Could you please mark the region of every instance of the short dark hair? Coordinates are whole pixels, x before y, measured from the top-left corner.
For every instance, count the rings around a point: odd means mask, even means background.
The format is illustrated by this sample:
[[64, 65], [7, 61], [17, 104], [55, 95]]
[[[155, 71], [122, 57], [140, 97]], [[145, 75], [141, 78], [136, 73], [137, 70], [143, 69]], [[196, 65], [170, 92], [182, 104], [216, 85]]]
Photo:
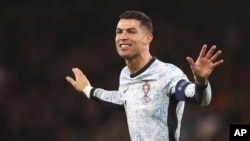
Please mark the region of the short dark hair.
[[141, 25], [141, 26], [145, 27], [148, 31], [148, 32], [152, 34], [153, 32], [153, 28], [152, 21], [150, 17], [144, 13], [140, 11], [132, 10], [128, 11], [126, 11], [120, 14], [119, 18], [122, 19], [135, 19], [139, 21], [140, 21]]

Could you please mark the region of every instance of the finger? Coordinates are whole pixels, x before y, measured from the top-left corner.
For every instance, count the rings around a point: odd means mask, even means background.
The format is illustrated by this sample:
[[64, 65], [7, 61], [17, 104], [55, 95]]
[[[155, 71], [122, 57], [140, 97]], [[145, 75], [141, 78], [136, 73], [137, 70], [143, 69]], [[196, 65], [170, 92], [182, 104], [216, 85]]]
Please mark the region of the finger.
[[194, 64], [194, 62], [192, 58], [190, 57], [186, 57], [186, 59], [190, 65], [191, 66], [195, 65]]
[[202, 47], [201, 51], [200, 52], [199, 57], [204, 57], [206, 52], [207, 46], [205, 43]]
[[74, 85], [75, 82], [74, 79], [69, 76], [66, 76], [66, 80], [71, 84]]
[[224, 63], [224, 60], [222, 59], [214, 63], [214, 67], [216, 67]]
[[216, 46], [214, 44], [209, 50], [206, 55], [205, 58], [210, 58], [213, 54], [216, 48]]
[[222, 51], [220, 50], [216, 52], [211, 58], [211, 60], [212, 62], [216, 60], [222, 53]]
[[80, 69], [78, 68], [73, 68], [73, 72], [78, 76], [83, 76], [84, 75]]
[[77, 68], [72, 68], [72, 70], [75, 76], [76, 80], [78, 80], [81, 76], [81, 71]]
[[90, 83], [84, 73], [78, 68], [73, 68], [73, 72], [74, 72], [76, 78], [76, 82], [81, 81], [81, 82], [85, 82], [90, 85]]

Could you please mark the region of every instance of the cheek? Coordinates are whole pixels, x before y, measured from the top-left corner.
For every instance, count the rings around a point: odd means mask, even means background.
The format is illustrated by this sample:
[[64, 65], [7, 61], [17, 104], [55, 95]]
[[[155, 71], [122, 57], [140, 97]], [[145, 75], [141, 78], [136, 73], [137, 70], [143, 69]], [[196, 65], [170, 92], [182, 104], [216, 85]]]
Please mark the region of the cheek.
[[145, 38], [144, 37], [141, 41], [141, 44], [145, 46], [146, 45], [148, 45], [148, 40]]
[[118, 39], [116, 35], [115, 39], [115, 43], [117, 43]]
[[118, 39], [116, 37], [115, 40], [114, 39], [116, 47], [118, 46]]

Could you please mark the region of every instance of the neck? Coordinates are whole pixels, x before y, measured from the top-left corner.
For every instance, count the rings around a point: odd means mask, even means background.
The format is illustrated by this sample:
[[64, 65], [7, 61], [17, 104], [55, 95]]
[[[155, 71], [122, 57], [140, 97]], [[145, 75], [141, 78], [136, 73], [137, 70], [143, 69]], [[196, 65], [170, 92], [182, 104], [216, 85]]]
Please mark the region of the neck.
[[142, 57], [142, 56], [134, 58], [130, 60], [125, 59], [126, 63], [126, 65], [127, 65], [129, 69], [131, 74], [134, 74], [143, 68], [152, 58], [152, 56], [150, 55], [145, 56], [147, 57]]

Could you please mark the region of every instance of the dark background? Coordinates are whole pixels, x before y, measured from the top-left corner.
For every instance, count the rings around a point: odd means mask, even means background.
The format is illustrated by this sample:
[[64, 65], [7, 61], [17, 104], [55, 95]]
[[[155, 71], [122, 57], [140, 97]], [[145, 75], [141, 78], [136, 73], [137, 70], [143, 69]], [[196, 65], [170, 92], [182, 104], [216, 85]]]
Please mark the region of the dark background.
[[73, 76], [71, 67], [78, 67], [84, 71], [93, 86], [112, 90], [117, 89], [120, 70], [125, 65], [124, 60], [117, 55], [114, 42], [116, 24], [118, 20], [118, 15], [126, 10], [141, 10], [151, 17], [154, 25], [154, 39], [151, 46], [152, 55], [165, 62], [169, 62], [178, 66], [193, 80], [190, 69], [185, 57], [190, 56], [196, 59], [201, 47], [205, 42], [209, 47], [214, 44], [224, 52], [221, 57], [226, 62], [214, 71], [210, 79], [213, 90], [213, 98], [211, 104], [207, 107], [203, 107], [187, 104], [185, 110], [182, 124], [181, 141], [228, 141], [229, 135], [229, 124], [250, 124], [250, 88], [249, 84], [250, 76], [249, 40], [250, 34], [250, 1], [246, 0], [188, 0], [163, 1], [137, 0], [108, 0], [104, 1], [98, 0], [0, 0], [0, 141], [129, 141], [128, 131], [124, 113], [108, 109], [88, 99], [83, 95], [75, 91], [65, 80], [66, 75]]

